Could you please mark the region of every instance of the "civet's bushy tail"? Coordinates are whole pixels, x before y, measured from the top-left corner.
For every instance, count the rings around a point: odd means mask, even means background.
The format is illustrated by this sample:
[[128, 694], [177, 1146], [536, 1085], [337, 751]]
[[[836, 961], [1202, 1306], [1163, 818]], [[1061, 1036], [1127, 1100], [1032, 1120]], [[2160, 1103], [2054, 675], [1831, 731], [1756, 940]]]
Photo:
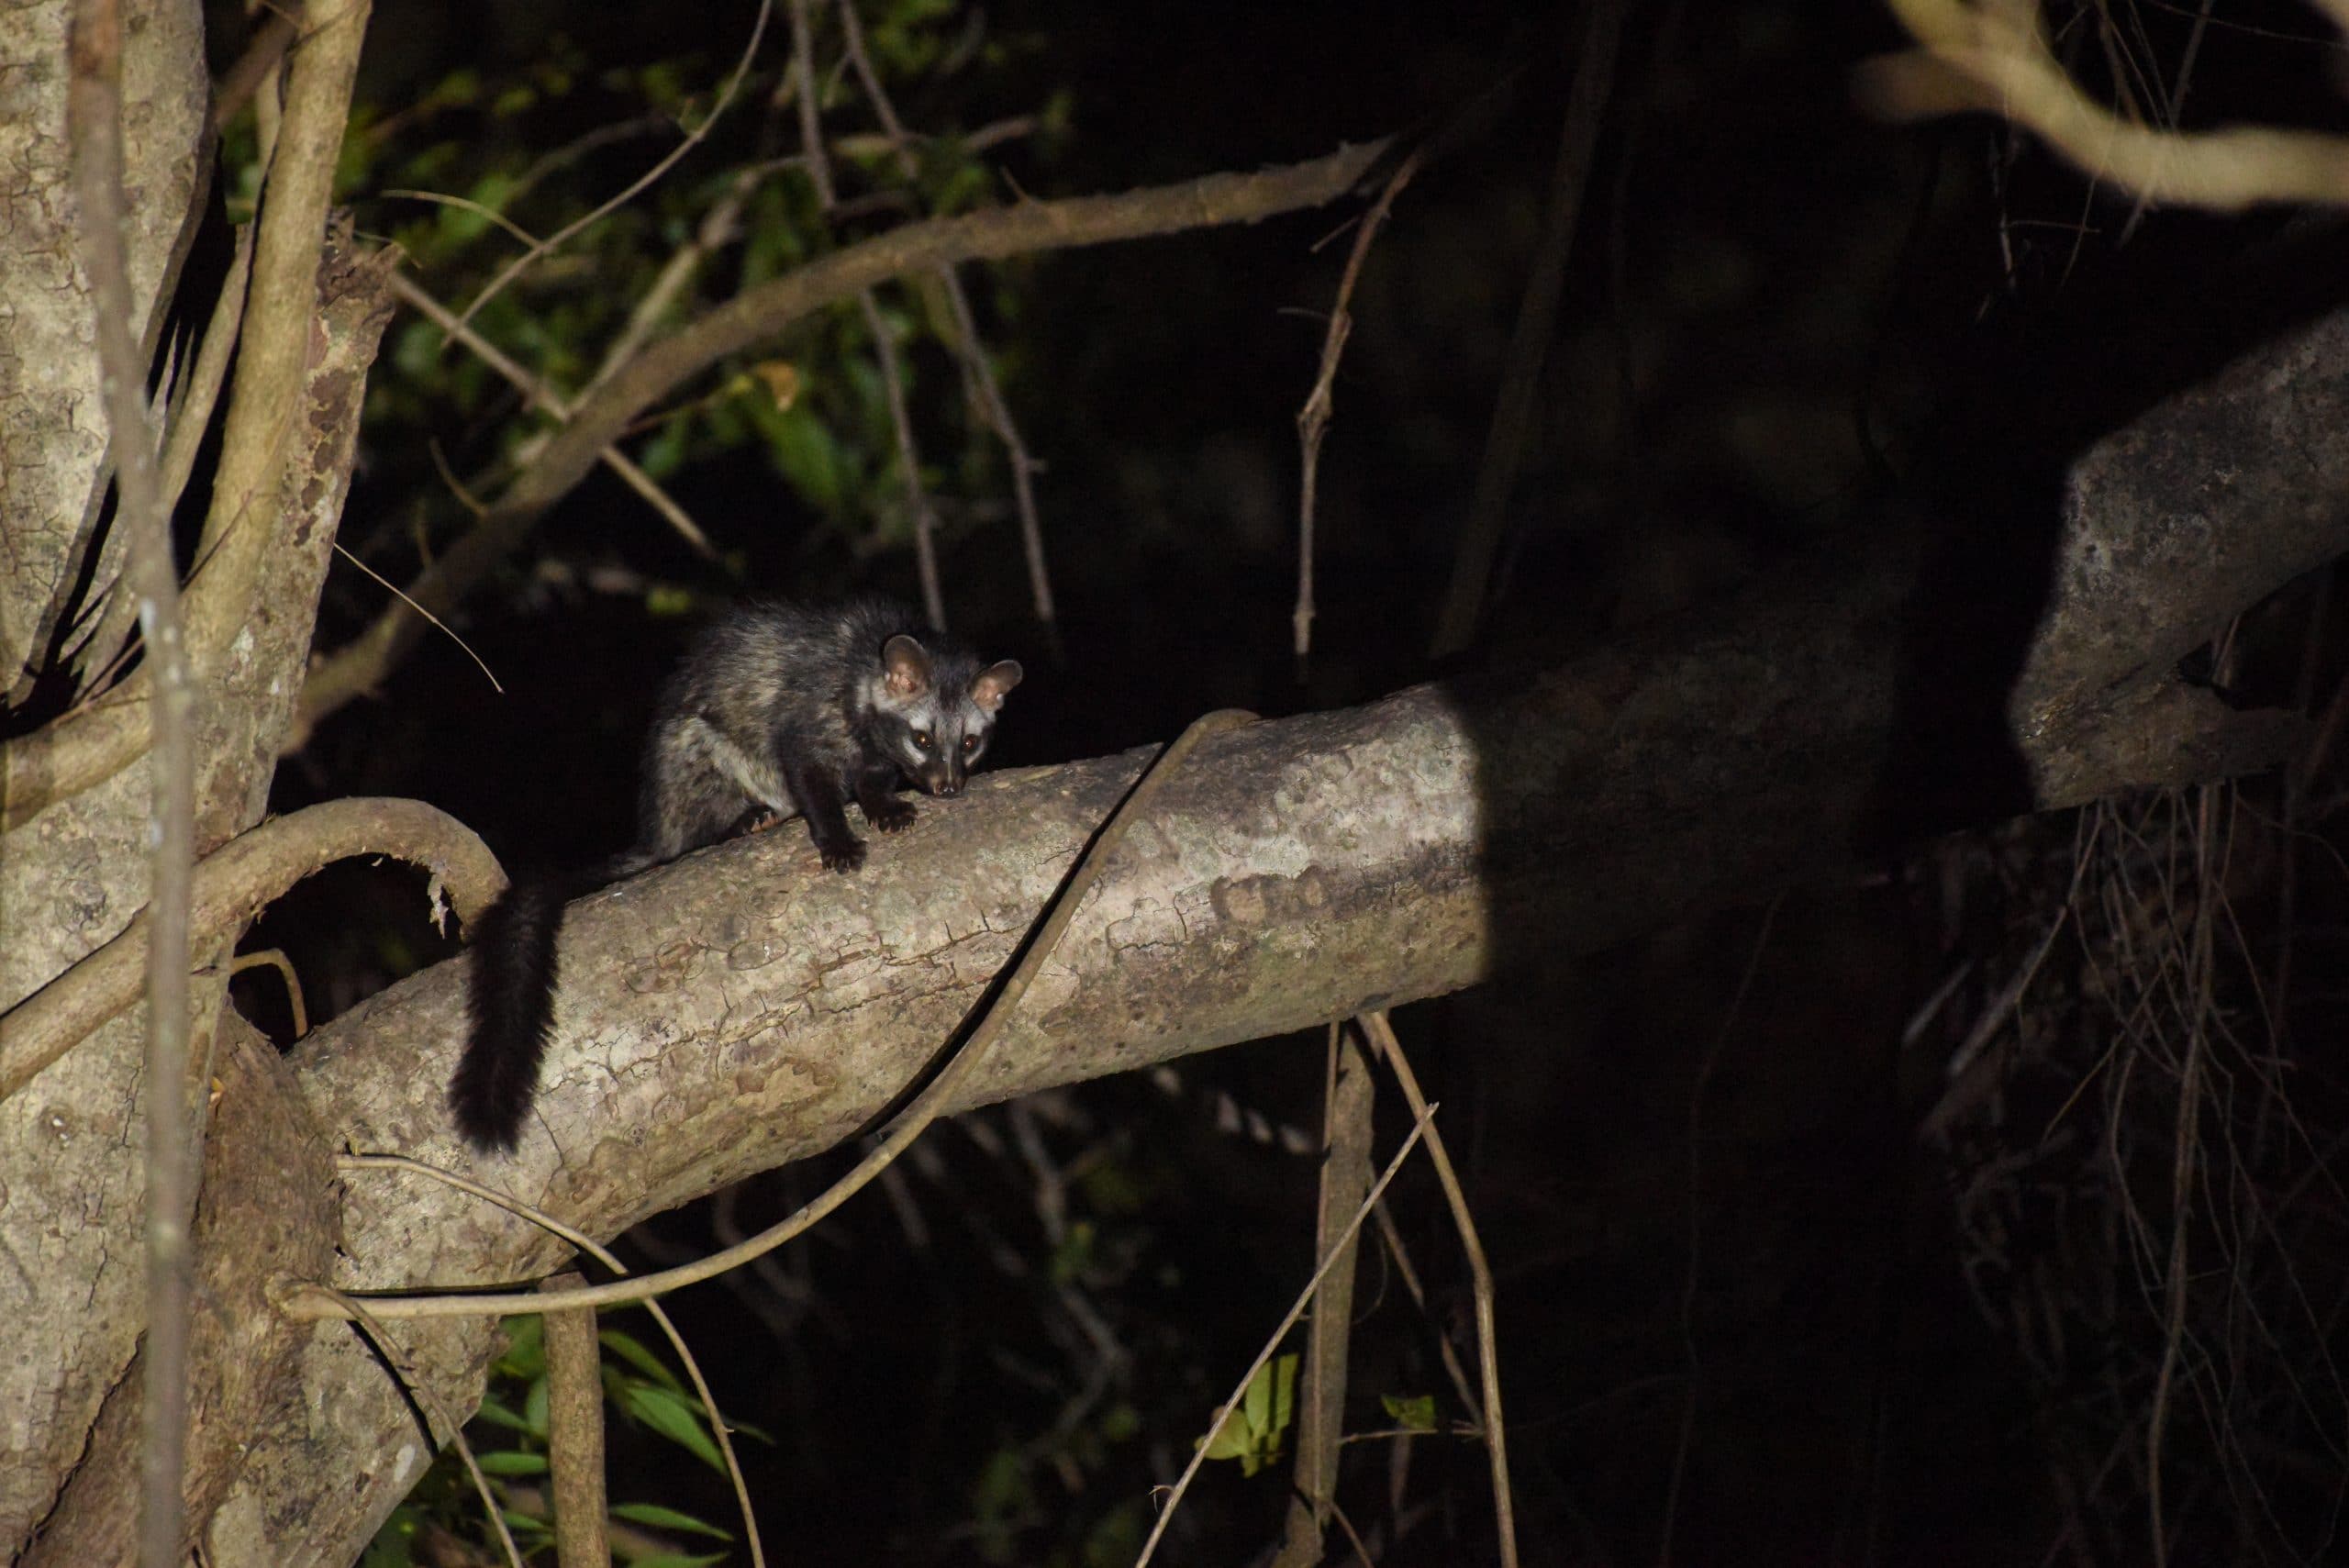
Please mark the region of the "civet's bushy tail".
[[447, 1095], [458, 1128], [469, 1142], [484, 1151], [511, 1151], [534, 1096], [551, 1021], [557, 971], [557, 943], [566, 889], [551, 880], [518, 881], [480, 917], [470, 942], [468, 1000], [470, 1033]]

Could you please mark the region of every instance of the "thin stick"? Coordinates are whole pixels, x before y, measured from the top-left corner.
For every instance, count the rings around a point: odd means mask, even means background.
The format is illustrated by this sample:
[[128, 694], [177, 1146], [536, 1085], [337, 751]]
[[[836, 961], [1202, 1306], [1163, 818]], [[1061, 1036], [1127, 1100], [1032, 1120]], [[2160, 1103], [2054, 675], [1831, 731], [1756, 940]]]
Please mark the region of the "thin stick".
[[[606, 1486], [601, 1362], [595, 1308], [576, 1308], [546, 1312], [541, 1318], [549, 1396], [548, 1426], [550, 1472], [558, 1562], [564, 1563], [604, 1564], [611, 1561]], [[549, 1278], [543, 1287], [551, 1292], [584, 1284], [584, 1278], [573, 1270]]]
[[308, 1033], [308, 1021], [304, 995], [296, 972], [282, 950], [272, 948], [236, 956], [228, 966], [230, 976], [255, 968], [273, 968], [282, 977], [292, 1018], [294, 1039], [301, 1039]]
[[1495, 1294], [1488, 1263], [1461, 1184], [1430, 1106], [1383, 1009], [1363, 1013], [1359, 1021], [1396, 1076], [1412, 1113], [1426, 1121], [1430, 1154], [1457, 1228], [1471, 1274], [1478, 1331], [1478, 1351], [1483, 1397], [1482, 1426], [1492, 1475], [1501, 1568], [1515, 1568], [1519, 1562], [1512, 1496], [1508, 1472], [1506, 1435], [1497, 1360]]
[[2164, 1345], [2146, 1427], [2146, 1477], [2151, 1544], [2154, 1568], [2167, 1568], [2168, 1544], [2164, 1523], [2162, 1464], [2169, 1409], [2185, 1340], [2189, 1279], [2188, 1271], [2203, 1073], [2207, 1052], [2207, 1023], [2214, 1006], [2210, 996], [2214, 933], [2210, 910], [2220, 878], [2212, 864], [2211, 786], [2198, 792], [2195, 835], [2197, 898], [2191, 941], [2196, 1007], [2190, 1013], [2179, 1084], [2173, 1151], [2172, 1221], [2166, 1272]]
[[1669, 1568], [1677, 1520], [1677, 1509], [1701, 1387], [1701, 1375], [1694, 1324], [1702, 1254], [1701, 1204], [1702, 1101], [1755, 977], [1775, 920], [1785, 897], [1782, 893], [1766, 908], [1743, 971], [1714, 1039], [1705, 1053], [1690, 1092], [1688, 1120], [1688, 1238], [1686, 1277], [1679, 1307], [1679, 1328], [1688, 1371], [1664, 1507], [1664, 1534], [1659, 1553], [1660, 1568]]
[[[945, 630], [946, 618], [933, 537], [934, 523], [929, 500], [920, 482], [918, 451], [909, 413], [896, 344], [872, 286], [858, 293], [860, 311], [873, 342], [896, 439], [915, 547], [917, 568], [928, 621], [932, 629]], [[837, 207], [837, 191], [822, 137], [809, 0], [789, 0], [790, 25], [794, 42], [794, 72], [797, 80], [797, 108], [807, 170], [824, 212], [829, 215]]]
[[1442, 659], [1465, 650], [1475, 636], [1525, 439], [1531, 428], [1542, 365], [1553, 328], [1568, 258], [1612, 82], [1620, 26], [1630, 0], [1597, 0], [1588, 9], [1554, 170], [1545, 226], [1530, 271], [1480, 467], [1471, 516], [1459, 546], [1431, 647], [1431, 657]]
[[[557, 1218], [475, 1181], [404, 1155], [343, 1155], [337, 1158], [338, 1170], [387, 1169], [403, 1170], [428, 1176], [503, 1208], [549, 1230], [593, 1257], [616, 1274], [628, 1274], [627, 1266], [607, 1248]], [[679, 1329], [657, 1300], [643, 1303], [678, 1356], [711, 1424], [741, 1516], [753, 1568], [764, 1568], [765, 1558], [744, 1474], [730, 1440], [730, 1430], [698, 1363]]]
[[151, 856], [146, 978], [148, 1025], [143, 1071], [147, 1293], [139, 1560], [146, 1568], [173, 1568], [182, 1559], [192, 1260], [190, 1232], [195, 1179], [186, 1087], [190, 1017], [189, 915], [194, 859], [195, 684], [183, 629], [168, 516], [162, 506], [141, 361], [131, 333], [134, 306], [123, 236], [122, 24], [116, 0], [77, 0], [71, 23], [68, 95], [70, 150], [83, 265], [90, 280], [120, 526], [128, 533], [128, 577], [137, 596], [154, 700], [150, 833]]
[[[954, 267], [947, 265], [936, 269], [956, 326], [956, 350], [968, 384], [991, 428], [1004, 446], [1011, 473], [1034, 611], [1057, 657], [1059, 645], [1056, 614], [1031, 477], [1040, 466], [1027, 449], [979, 334], [966, 292]], [[902, 176], [910, 183], [918, 174], [918, 161], [912, 150], [913, 139], [901, 121], [867, 51], [854, 0], [839, 0], [845, 50], [893, 150]], [[967, 149], [977, 150], [976, 138], [964, 142]]]
[[522, 1568], [522, 1558], [486, 1478], [462, 1433], [462, 1423], [459, 1423], [382, 1326], [359, 1301], [345, 1296], [352, 1322], [374, 1345], [405, 1386], [438, 1418], [456, 1448], [506, 1552], [510, 1568]]
[[946, 630], [946, 616], [934, 539], [934, 522], [930, 500], [921, 483], [918, 454], [906, 397], [896, 346], [873, 291], [867, 290], [859, 297], [862, 313], [874, 341], [886, 403], [892, 419], [914, 541], [918, 575], [929, 624], [936, 630]]
[[1277, 1564], [1318, 1562], [1337, 1484], [1349, 1368], [1348, 1352], [1353, 1318], [1358, 1241], [1335, 1240], [1345, 1217], [1361, 1203], [1372, 1172], [1374, 1088], [1369, 1064], [1358, 1042], [1334, 1022], [1329, 1027], [1322, 1142], [1315, 1248], [1339, 1259], [1311, 1315], [1297, 1410], [1292, 1502]]
[[[394, 270], [389, 276], [394, 295], [432, 321], [524, 395], [527, 402], [542, 409], [559, 423], [568, 423], [573, 414], [570, 402], [478, 334], [402, 271]], [[715, 560], [718, 553], [706, 534], [677, 502], [616, 446], [610, 443], [599, 450], [598, 458], [652, 506], [685, 542], [706, 559]], [[434, 619], [403, 594], [403, 599], [429, 619]]]
[[[772, 1251], [820, 1221], [895, 1161], [943, 1111], [1010, 1018], [1019, 1000], [1063, 936], [1085, 894], [1102, 876], [1117, 845], [1196, 747], [1214, 734], [1256, 721], [1253, 714], [1226, 708], [1200, 717], [1163, 751], [1108, 819], [1060, 892], [1025, 953], [968, 1038], [899, 1117], [885, 1137], [844, 1176], [785, 1220], [751, 1238], [692, 1264], [552, 1297], [530, 1293], [395, 1295], [365, 1297], [372, 1311], [384, 1318], [443, 1318], [538, 1311], [549, 1307], [599, 1306], [647, 1299], [718, 1275]], [[295, 1320], [321, 1320], [349, 1316], [331, 1291], [305, 1282], [285, 1291], [280, 1308]]]
[[462, 325], [529, 266], [592, 224], [614, 212], [666, 174], [669, 170], [703, 140], [731, 104], [749, 69], [771, 17], [773, 0], [762, 0], [751, 34], [716, 105], [685, 139], [635, 182], [586, 215], [583, 215], [509, 263], [478, 294], [458, 319]]
[[1245, 1395], [1247, 1388], [1310, 1303], [1325, 1274], [1333, 1267], [1363, 1221], [1431, 1126], [1434, 1106], [1425, 1106], [1418, 1113], [1420, 1118], [1342, 1231], [1339, 1244], [1323, 1256], [1303, 1290], [1242, 1374], [1230, 1397], [1216, 1410], [1186, 1468], [1167, 1493], [1156, 1521], [1134, 1568], [1146, 1568], [1174, 1512], [1204, 1459], [1212, 1438]]
[[1316, 609], [1314, 596], [1314, 545], [1319, 452], [1332, 413], [1334, 375], [1353, 323], [1348, 306], [1369, 249], [1390, 213], [1395, 199], [1419, 170], [1427, 149], [1425, 143], [1404, 159], [1362, 221], [1341, 277], [1327, 328], [1319, 373], [1297, 418], [1302, 460], [1298, 542], [1297, 595], [1293, 614], [1293, 643], [1298, 678], [1304, 679]]
[[475, 662], [495, 691], [503, 695], [504, 688], [485, 662], [457, 634], [436, 616], [346, 548], [337, 539], [331, 546], [336, 552], [407, 606], [446, 636]]

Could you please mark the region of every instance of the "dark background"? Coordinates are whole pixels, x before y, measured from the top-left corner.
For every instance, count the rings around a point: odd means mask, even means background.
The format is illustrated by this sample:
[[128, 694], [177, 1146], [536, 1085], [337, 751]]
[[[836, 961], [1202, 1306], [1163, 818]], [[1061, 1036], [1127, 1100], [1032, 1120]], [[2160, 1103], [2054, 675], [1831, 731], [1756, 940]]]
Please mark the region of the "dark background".
[[[1520, 1538], [1531, 1563], [2148, 1562], [2143, 1422], [2164, 1338], [2158, 1261], [2130, 1238], [2167, 1231], [2159, 1072], [2113, 1092], [2115, 1051], [2161, 1050], [2094, 976], [2133, 973], [2113, 931], [2084, 915], [2046, 957], [1998, 1095], [1945, 1142], [1920, 1141], [1950, 1056], [2054, 923], [2091, 817], [2066, 816], [1883, 850], [1862, 873], [1580, 959], [1514, 932], [1508, 980], [1397, 1017], [1465, 1168], [1496, 1273]], [[1395, 131], [1470, 124], [1401, 198], [1363, 277], [1323, 454], [1315, 655], [1301, 678], [1289, 655], [1299, 409], [1359, 206], [1011, 263], [969, 276], [1040, 476], [1063, 651], [1034, 627], [1002, 473], [956, 409], [952, 366], [933, 341], [912, 350], [918, 425], [941, 475], [946, 598], [958, 631], [1028, 665], [992, 760], [1023, 766], [1164, 740], [1213, 706], [1281, 713], [1357, 702], [1439, 673], [1425, 656], [1550, 189], [1581, 9], [1492, 4], [1028, 5], [984, 12], [984, 67], [906, 85], [898, 105], [916, 127], [963, 129], [1062, 100], [1061, 128], [993, 151], [994, 200], [1108, 191], [1297, 160]], [[1475, 669], [1505, 680], [1670, 615], [1697, 617], [1758, 571], [1861, 529], [1932, 519], [1965, 539], [1984, 595], [2027, 609], [2063, 454], [2280, 325], [2336, 303], [2347, 255], [2330, 217], [2139, 213], [1986, 118], [1893, 129], [1850, 108], [1851, 67], [1900, 39], [1870, 3], [1633, 4]], [[1180, 1093], [1114, 1080], [934, 1132], [895, 1199], [876, 1187], [771, 1270], [674, 1302], [730, 1413], [774, 1440], [744, 1447], [774, 1561], [1130, 1562], [1148, 1505], [1310, 1268], [1314, 1163], [1212, 1127], [1217, 1094], [1315, 1128], [1323, 1055], [1319, 1038], [1268, 1041], [1185, 1064]], [[509, 865], [584, 862], [629, 839], [638, 734], [694, 613], [739, 592], [914, 591], [908, 550], [794, 494], [759, 443], [710, 441], [663, 481], [723, 548], [703, 562], [599, 470], [454, 625], [506, 690], [438, 635], [281, 769], [274, 807], [359, 793], [421, 796], [478, 828]], [[2321, 1562], [2343, 1485], [2343, 1399], [2329, 1362], [2340, 1286], [2333, 1000], [2320, 981], [2255, 1002], [2279, 955], [2332, 939], [2337, 867], [2279, 895], [2279, 866], [2330, 841], [2313, 812], [2239, 881], [2217, 1012], [2251, 1041], [2220, 1129], [2279, 1111], [2251, 1087], [2288, 1061], [2300, 1126], [2223, 1166], [2265, 1205], [2212, 1191], [2210, 1215], [2257, 1213], [2210, 1256], [2221, 1288], [2167, 1440], [2171, 1562]], [[391, 156], [436, 156], [448, 190], [504, 141], [551, 147], [641, 106], [628, 88], [575, 88], [516, 118], [416, 108], [460, 69], [518, 81], [545, 60], [669, 61], [696, 92], [731, 69], [751, 7], [477, 2], [379, 8], [361, 85], [380, 161], [345, 192], [370, 233], [416, 222]], [[2050, 7], [2054, 45], [2092, 93], [2171, 102], [2193, 39], [2184, 123], [2339, 124], [2339, 49], [2301, 7], [2232, 5], [2198, 37], [2192, 6]], [[390, 340], [343, 540], [395, 582], [458, 526], [428, 454], [493, 465], [515, 411], [490, 392], [446, 399]], [[1435, 1337], [1474, 1343], [1464, 1273], [1431, 1180], [1412, 1170], [1394, 1201], [1432, 1307], [1423, 1315], [1375, 1250], [1362, 1265], [1349, 1429], [1391, 1429], [1378, 1396], [1429, 1394], [1455, 1420]], [[316, 1019], [454, 950], [418, 925], [416, 884], [394, 869], [341, 867], [306, 884], [252, 938], [295, 956]], [[1352, 1446], [1340, 1500], [1383, 1562], [1493, 1561], [1484, 1455], [1470, 1440]], [[1279, 1532], [1286, 1476], [1216, 1464], [1188, 1498], [1166, 1562], [1244, 1562]], [[2310, 626], [2330, 581], [2299, 586], [2247, 630], [2235, 671], [2251, 701], [2323, 697], [2341, 658]], [[641, 1229], [631, 1260], [669, 1261], [764, 1223], [828, 1179], [819, 1161]], [[647, 1433], [615, 1433], [615, 1494], [728, 1518], [723, 1482]], [[646, 167], [662, 139], [600, 151], [514, 217], [542, 234]], [[381, 611], [383, 589], [339, 563], [320, 623], [330, 647]], [[2181, 812], [2160, 801], [2115, 806], [2101, 845], [2177, 846]], [[672, 183], [774, 154], [746, 109]], [[468, 298], [503, 250], [418, 266], [443, 298]], [[567, 297], [553, 283], [511, 305], [544, 321], [559, 360]], [[1070, 1229], [1040, 1218], [1043, 1168], [1066, 1180]], [[239, 1003], [282, 1031], [283, 1004], [248, 976]], [[1932, 680], [1912, 694], [1920, 732], [1948, 732]], [[760, 58], [768, 88], [789, 47], [780, 15]], [[2285, 803], [2254, 783], [2242, 809], [2272, 825]], [[820, 327], [793, 350], [829, 364]]]

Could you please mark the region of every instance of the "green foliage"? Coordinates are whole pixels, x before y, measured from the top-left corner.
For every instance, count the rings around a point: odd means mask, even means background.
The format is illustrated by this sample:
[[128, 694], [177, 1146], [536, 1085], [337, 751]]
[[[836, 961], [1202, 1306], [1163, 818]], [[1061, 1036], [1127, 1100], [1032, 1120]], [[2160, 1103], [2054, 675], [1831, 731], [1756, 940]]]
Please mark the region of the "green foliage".
[[[501, 1514], [526, 1552], [551, 1539], [550, 1520], [518, 1506], [497, 1481], [542, 1477], [548, 1473], [549, 1396], [541, 1317], [507, 1319], [507, 1346], [491, 1365], [489, 1392], [468, 1431], [476, 1463], [500, 1496]], [[604, 1329], [598, 1337], [605, 1354], [601, 1373], [607, 1407], [630, 1424], [649, 1429], [722, 1472], [723, 1461], [710, 1430], [708, 1412], [662, 1359], [624, 1330]], [[439, 1455], [420, 1482], [378, 1531], [362, 1560], [363, 1568], [410, 1568], [415, 1544], [428, 1522], [495, 1554], [494, 1533], [481, 1516], [479, 1499], [452, 1445]], [[610, 1518], [654, 1530], [701, 1535], [727, 1542], [735, 1539], [729, 1530], [662, 1504], [624, 1501], [610, 1507]], [[703, 1556], [663, 1553], [633, 1558], [634, 1564], [710, 1564], [725, 1561], [726, 1553]], [[737, 1433], [765, 1440], [753, 1428], [735, 1427]]]
[[1283, 1440], [1293, 1419], [1295, 1381], [1300, 1356], [1293, 1351], [1277, 1356], [1257, 1369], [1241, 1398], [1206, 1443], [1206, 1456], [1210, 1460], [1238, 1460], [1244, 1475], [1251, 1476], [1280, 1460]]
[[1410, 1396], [1383, 1395], [1380, 1401], [1387, 1415], [1400, 1427], [1413, 1431], [1432, 1432], [1438, 1429], [1435, 1400], [1432, 1395]]
[[[876, 0], [861, 7], [870, 60], [915, 133], [908, 173], [847, 61], [837, 21], [820, 17], [817, 41], [826, 135], [840, 197], [861, 216], [827, 214], [801, 158], [798, 120], [774, 31], [724, 113], [712, 119], [742, 39], [670, 40], [625, 11], [589, 8], [524, 52], [415, 62], [362, 79], [335, 178], [363, 234], [397, 243], [418, 286], [461, 314], [529, 246], [594, 212], [706, 122], [708, 135], [649, 188], [538, 259], [469, 317], [468, 328], [560, 397], [575, 401], [596, 382], [655, 284], [689, 247], [699, 259], [649, 311], [651, 339], [888, 224], [973, 209], [1000, 198], [999, 145], [972, 153], [967, 132], [1019, 115], [1066, 131], [1066, 95], [1042, 105], [1004, 95], [1005, 67], [1033, 45], [1001, 34], [974, 0]], [[864, 317], [852, 302], [799, 324], [642, 418], [620, 443], [657, 482], [684, 486], [697, 467], [732, 452], [760, 452], [785, 498], [697, 519], [727, 556], [781, 524], [849, 556], [907, 548], [911, 539], [893, 428]], [[434, 462], [435, 447], [474, 498], [490, 500], [552, 422], [470, 349], [411, 312], [395, 322], [369, 386], [367, 441], [376, 530], [357, 516], [343, 542], [396, 582], [472, 525], [472, 511]], [[950, 534], [999, 506], [1009, 481], [1001, 451], [951, 373], [952, 323], [880, 291], [908, 395], [938, 518]], [[231, 217], [250, 217], [261, 152], [253, 109], [229, 128], [224, 152]], [[977, 300], [999, 313], [1019, 287], [1001, 268], [969, 277]], [[788, 396], [754, 371], [777, 361], [794, 373]], [[666, 534], [640, 507], [648, 539]]]

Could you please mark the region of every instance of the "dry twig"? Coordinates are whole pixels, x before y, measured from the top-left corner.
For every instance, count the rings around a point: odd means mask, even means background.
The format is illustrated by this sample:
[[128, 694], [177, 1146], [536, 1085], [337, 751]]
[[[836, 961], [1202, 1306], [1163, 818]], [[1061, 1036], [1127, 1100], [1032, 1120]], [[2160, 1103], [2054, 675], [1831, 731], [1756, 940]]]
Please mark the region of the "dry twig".
[[[607, 1248], [559, 1219], [485, 1184], [407, 1156], [373, 1154], [347, 1154], [337, 1157], [337, 1168], [341, 1171], [377, 1170], [406, 1171], [435, 1180], [510, 1212], [556, 1235], [616, 1274], [628, 1275], [626, 1264]], [[657, 1299], [642, 1302], [675, 1351], [709, 1421], [742, 1518], [752, 1568], [766, 1568], [763, 1546], [744, 1475], [730, 1440], [730, 1429], [697, 1361], [672, 1318]]]
[[[957, 340], [953, 344], [974, 400], [1004, 447], [1011, 473], [1034, 612], [1057, 656], [1058, 627], [1031, 476], [1041, 465], [1030, 455], [1002, 392], [958, 272], [951, 263], [936, 269], [953, 318]], [[901, 173], [910, 184], [919, 170], [912, 140], [869, 57], [854, 0], [839, 0], [847, 56], [893, 149]], [[982, 143], [975, 136], [964, 144], [974, 151]]]
[[1397, 1079], [1412, 1111], [1426, 1128], [1431, 1158], [1444, 1193], [1469, 1266], [1478, 1331], [1478, 1351], [1483, 1398], [1481, 1425], [1487, 1451], [1495, 1499], [1500, 1561], [1504, 1568], [1516, 1568], [1518, 1558], [1513, 1496], [1508, 1473], [1506, 1433], [1498, 1370], [1495, 1293], [1489, 1266], [1462, 1184], [1429, 1106], [1384, 1010], [1364, 1013], [1359, 1021]]
[[[420, 801], [362, 798], [328, 802], [265, 822], [225, 844], [195, 867], [188, 903], [189, 941], [201, 948], [225, 942], [291, 885], [334, 860], [366, 853], [387, 854], [427, 867], [468, 923], [504, 887], [506, 878], [481, 840], [461, 823]], [[138, 995], [139, 962], [150, 918], [143, 912], [117, 936], [0, 1018], [0, 1100], [14, 1093], [64, 1051], [131, 1005]]]
[[1245, 1395], [1249, 1385], [1314, 1298], [1326, 1274], [1337, 1264], [1341, 1252], [1352, 1257], [1351, 1240], [1424, 1134], [1431, 1133], [1434, 1106], [1423, 1105], [1417, 1109], [1418, 1121], [1341, 1233], [1339, 1246], [1324, 1254], [1294, 1304], [1268, 1337], [1226, 1401], [1216, 1409], [1187, 1465], [1167, 1492], [1153, 1528], [1134, 1566], [1146, 1568], [1187, 1488], [1206, 1456], [1210, 1440]]
[[154, 698], [150, 835], [151, 873], [143, 929], [148, 1029], [143, 1068], [147, 1290], [139, 1558], [145, 1568], [172, 1568], [183, 1556], [192, 1256], [188, 1244], [196, 1181], [186, 1088], [190, 1018], [189, 926], [195, 839], [195, 681], [182, 624], [178, 577], [156, 467], [154, 436], [143, 390], [145, 368], [131, 331], [134, 310], [123, 231], [122, 21], [116, 0], [77, 0], [69, 34], [68, 126], [83, 262], [90, 281], [120, 527], [128, 532], [128, 584], [136, 595]]
[[1531, 428], [1539, 378], [1562, 295], [1566, 264], [1613, 80], [1620, 27], [1631, 0], [1596, 0], [1587, 12], [1554, 170], [1544, 228], [1531, 263], [1478, 474], [1470, 518], [1457, 550], [1430, 654], [1439, 660], [1466, 650], [1475, 634], [1526, 436]]
[[1403, 160], [1362, 220], [1341, 277], [1327, 328], [1319, 373], [1297, 419], [1301, 450], [1297, 595], [1293, 615], [1293, 644], [1298, 676], [1302, 680], [1310, 649], [1311, 626], [1316, 613], [1314, 592], [1314, 547], [1319, 451], [1331, 417], [1334, 376], [1353, 324], [1348, 307], [1370, 246], [1390, 214], [1394, 201], [1419, 169], [1427, 149], [1422, 145]]
[[[2329, 135], [2269, 128], [2234, 128], [2195, 134], [2167, 130], [2118, 116], [2084, 95], [2049, 51], [2040, 33], [2036, 0], [1887, 0], [1890, 8], [1920, 47], [1864, 62], [1854, 76], [1854, 93], [1865, 107], [1892, 121], [1910, 121], [1965, 112], [1995, 113], [2033, 132], [2096, 182], [2115, 184], [2142, 198], [2232, 213], [2260, 202], [2349, 202], [2349, 141]], [[2349, 6], [2339, 0], [2317, 0], [2338, 27], [2349, 32]]]

